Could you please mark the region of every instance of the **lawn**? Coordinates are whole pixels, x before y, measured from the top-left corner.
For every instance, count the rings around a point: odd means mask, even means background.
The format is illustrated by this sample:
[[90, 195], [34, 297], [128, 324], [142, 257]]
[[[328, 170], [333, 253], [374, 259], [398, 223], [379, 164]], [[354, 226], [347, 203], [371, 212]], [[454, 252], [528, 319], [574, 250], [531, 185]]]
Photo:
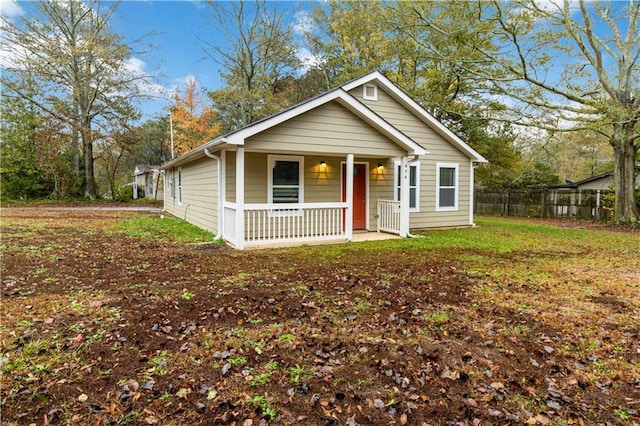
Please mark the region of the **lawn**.
[[2, 424], [296, 424], [322, 425], [519, 424], [637, 424], [640, 420], [640, 232], [576, 222], [567, 223], [480, 217], [476, 228], [422, 232], [423, 238], [242, 252], [234, 251], [178, 220], [149, 213], [98, 211], [60, 211], [37, 209], [2, 209], [2, 296], [0, 338]]

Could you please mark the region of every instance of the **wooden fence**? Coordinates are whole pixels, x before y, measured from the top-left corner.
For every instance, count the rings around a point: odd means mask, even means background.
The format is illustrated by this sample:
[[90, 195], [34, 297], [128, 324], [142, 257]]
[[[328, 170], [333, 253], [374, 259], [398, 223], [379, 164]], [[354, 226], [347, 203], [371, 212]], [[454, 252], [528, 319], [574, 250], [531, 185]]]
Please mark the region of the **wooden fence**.
[[474, 199], [474, 213], [482, 214], [552, 218], [582, 219], [600, 221], [608, 221], [612, 219], [612, 208], [610, 199], [604, 196], [611, 191], [603, 190], [590, 190], [534, 188], [519, 190], [507, 190], [503, 191], [487, 190], [476, 188]]

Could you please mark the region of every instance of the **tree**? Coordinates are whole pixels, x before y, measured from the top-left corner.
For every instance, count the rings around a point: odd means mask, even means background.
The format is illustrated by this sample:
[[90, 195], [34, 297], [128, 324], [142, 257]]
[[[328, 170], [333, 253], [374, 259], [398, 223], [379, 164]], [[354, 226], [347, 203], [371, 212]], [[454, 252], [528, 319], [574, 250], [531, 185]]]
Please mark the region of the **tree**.
[[[487, 187], [508, 187], [520, 171], [519, 153], [514, 147], [515, 135], [510, 125], [491, 123], [491, 110], [504, 111], [504, 105], [496, 101], [487, 101], [483, 95], [486, 85], [477, 81], [473, 72], [468, 70], [467, 63], [480, 67], [491, 67], [482, 63], [480, 54], [471, 45], [491, 46], [490, 25], [485, 24], [484, 32], [479, 31], [476, 15], [462, 2], [401, 2], [385, 3], [364, 1], [346, 2], [331, 1], [328, 5], [318, 6], [313, 15], [317, 30], [308, 37], [314, 53], [319, 56], [330, 86], [334, 86], [374, 70], [380, 70], [430, 113], [466, 140], [491, 162], [479, 170], [477, 183]], [[430, 26], [432, 20], [455, 32], [451, 35], [446, 35]]]
[[346, 2], [331, 0], [326, 5], [316, 6], [311, 17], [315, 25], [315, 31], [308, 33], [307, 38], [313, 53], [318, 56], [329, 87], [333, 87], [359, 77], [368, 72], [378, 70], [387, 74], [394, 71], [397, 63], [398, 41], [396, 34], [390, 34], [392, 27], [387, 18], [391, 10], [382, 3], [363, 0]]
[[[205, 51], [212, 59], [222, 65], [221, 75], [226, 84], [225, 88], [211, 92], [210, 96], [219, 115], [223, 132], [236, 130], [258, 119], [290, 106], [290, 92], [284, 89], [288, 80], [295, 77], [295, 72], [299, 65], [291, 24], [284, 23], [284, 16], [262, 0], [257, 0], [252, 3], [241, 1], [227, 3], [208, 1], [212, 26], [216, 34], [213, 40], [203, 40]], [[225, 39], [230, 47], [223, 47], [214, 40]]]
[[[635, 189], [635, 172], [640, 146], [640, 63], [640, 1], [630, 0], [625, 4], [612, 2], [603, 5], [596, 1], [581, 0], [577, 3], [565, 0], [563, 4], [523, 0], [510, 3], [495, 2], [475, 4], [479, 23], [492, 25], [497, 48], [476, 46], [477, 51], [494, 66], [489, 73], [477, 69], [477, 79], [489, 82], [489, 96], [511, 97], [513, 105], [508, 119], [526, 125], [557, 131], [587, 130], [603, 135], [614, 150], [615, 220], [619, 222], [635, 222], [639, 220]], [[447, 29], [431, 22], [443, 34], [450, 34]]]
[[36, 140], [39, 130], [42, 126], [43, 119], [34, 112], [25, 101], [19, 98], [7, 96], [4, 92], [0, 98], [1, 109], [0, 114], [0, 158], [2, 159], [0, 169], [0, 184], [2, 197], [6, 199], [20, 199], [37, 198], [49, 195], [52, 191], [53, 184], [45, 175], [38, 161], [38, 153], [36, 149]]
[[128, 129], [125, 134], [132, 140], [130, 155], [124, 159], [125, 164], [124, 167], [132, 171], [136, 165], [160, 165], [171, 159], [171, 155], [169, 146], [170, 136], [170, 127], [169, 118], [165, 116], [149, 120], [139, 126]]
[[[84, 195], [93, 199], [96, 195], [94, 172], [93, 136], [95, 127], [107, 123], [118, 123], [124, 125], [137, 115], [131, 101], [141, 97], [137, 83], [148, 78], [131, 70], [126, 63], [132, 52], [131, 47], [110, 30], [108, 23], [117, 7], [117, 2], [104, 10], [100, 0], [79, 1], [71, 0], [65, 2], [45, 1], [37, 3], [37, 13], [32, 16], [25, 15], [16, 24], [3, 18], [3, 30], [2, 38], [9, 60], [1, 79], [3, 86], [35, 105], [38, 109], [68, 126], [70, 138], [73, 142], [81, 139], [84, 168]], [[32, 78], [39, 90], [35, 93], [24, 83]]]
[[215, 110], [211, 107], [204, 105], [196, 89], [197, 84], [193, 77], [189, 77], [186, 82], [185, 90], [183, 97], [178, 90], [174, 96], [174, 104], [171, 108], [171, 112], [173, 121], [174, 137], [174, 150], [176, 156], [182, 155], [208, 141], [212, 139], [220, 133], [221, 123], [215, 122], [216, 116]]

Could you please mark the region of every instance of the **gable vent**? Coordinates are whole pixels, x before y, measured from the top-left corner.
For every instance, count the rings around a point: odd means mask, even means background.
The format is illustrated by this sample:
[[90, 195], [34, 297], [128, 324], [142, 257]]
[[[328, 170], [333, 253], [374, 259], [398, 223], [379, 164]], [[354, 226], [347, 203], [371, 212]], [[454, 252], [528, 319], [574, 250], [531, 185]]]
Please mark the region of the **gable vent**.
[[363, 87], [363, 99], [377, 101], [377, 86], [372, 84], [365, 84]]

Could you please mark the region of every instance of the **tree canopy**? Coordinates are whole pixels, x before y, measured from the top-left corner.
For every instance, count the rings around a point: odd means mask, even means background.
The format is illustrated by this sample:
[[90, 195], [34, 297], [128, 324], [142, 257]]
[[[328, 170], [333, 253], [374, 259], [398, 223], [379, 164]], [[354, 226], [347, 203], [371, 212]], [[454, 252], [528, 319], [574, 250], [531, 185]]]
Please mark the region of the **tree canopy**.
[[7, 58], [1, 82], [7, 90], [27, 100], [41, 111], [62, 124], [66, 129], [73, 143], [74, 167], [78, 167], [78, 144], [80, 139], [84, 166], [84, 196], [95, 199], [96, 187], [94, 178], [93, 151], [95, 131], [107, 129], [115, 123], [125, 125], [136, 116], [135, 100], [142, 96], [136, 83], [149, 78], [132, 70], [128, 64], [132, 51], [131, 46], [110, 29], [109, 22], [117, 8], [117, 3], [109, 3], [106, 9], [100, 0], [72, 0], [64, 2], [43, 1], [36, 4], [38, 14], [34, 16], [23, 16], [16, 22], [3, 18], [2, 39]]

